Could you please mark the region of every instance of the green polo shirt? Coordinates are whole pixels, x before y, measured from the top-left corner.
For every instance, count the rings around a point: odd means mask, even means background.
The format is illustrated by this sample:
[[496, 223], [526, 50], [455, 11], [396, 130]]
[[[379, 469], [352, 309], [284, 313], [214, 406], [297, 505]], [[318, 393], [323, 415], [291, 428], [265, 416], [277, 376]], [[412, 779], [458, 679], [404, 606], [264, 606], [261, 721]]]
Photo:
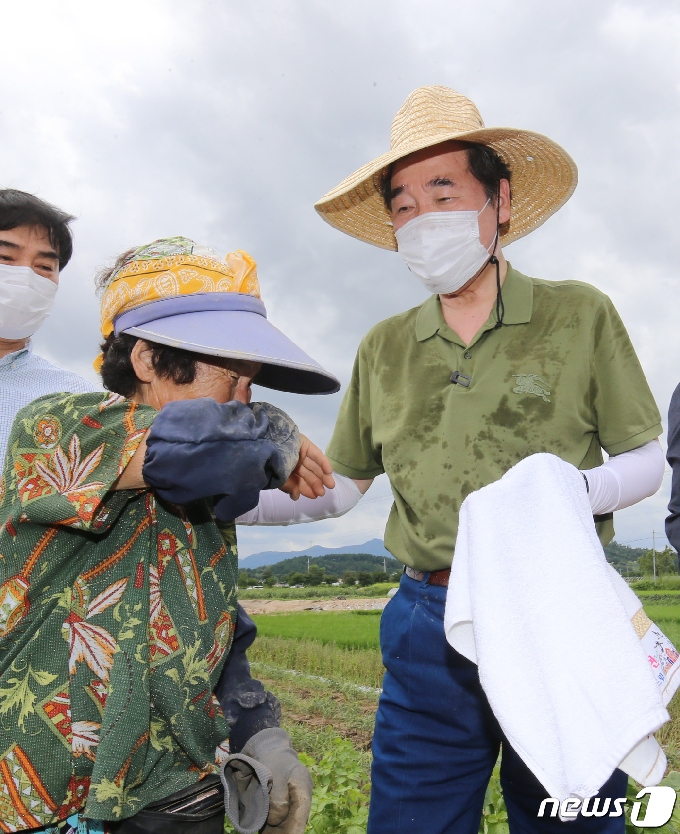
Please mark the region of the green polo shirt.
[[[510, 467], [533, 453], [550, 452], [584, 470], [602, 463], [601, 447], [612, 456], [638, 447], [661, 435], [660, 415], [624, 325], [608, 297], [590, 285], [574, 281], [553, 282], [526, 277], [509, 266], [502, 293], [505, 306], [504, 326], [497, 329], [495, 309], [469, 346], [445, 323], [438, 295], [430, 297], [423, 305], [377, 324], [362, 341], [327, 453], [337, 472], [356, 479], [369, 479], [385, 472], [389, 477], [394, 498], [385, 533], [385, 546], [400, 561], [421, 571], [450, 567], [456, 539], [459, 509], [467, 494], [499, 479]], [[611, 515], [597, 523], [604, 544], [614, 536]], [[455, 370], [465, 375], [457, 385], [449, 380]]]

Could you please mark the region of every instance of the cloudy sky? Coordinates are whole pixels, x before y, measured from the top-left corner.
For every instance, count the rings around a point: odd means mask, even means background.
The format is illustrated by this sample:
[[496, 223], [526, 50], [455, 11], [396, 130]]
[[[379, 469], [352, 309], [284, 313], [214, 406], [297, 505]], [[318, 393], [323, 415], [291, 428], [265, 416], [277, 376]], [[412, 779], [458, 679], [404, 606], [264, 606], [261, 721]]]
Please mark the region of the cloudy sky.
[[[424, 84], [444, 84], [474, 99], [487, 125], [522, 127], [547, 134], [565, 147], [579, 165], [580, 183], [571, 201], [540, 230], [508, 247], [505, 254], [520, 271], [543, 278], [586, 280], [609, 294], [623, 315], [663, 414], [680, 376], [680, 285], [676, 268], [679, 159], [680, 9], [678, 2], [616, 2], [584, 0], [342, 0], [264, 0], [120, 1], [109, 3], [24, 1], [3, 8], [0, 184], [34, 192], [77, 215], [75, 257], [63, 275], [55, 313], [34, 340], [39, 353], [94, 380], [91, 362], [98, 349], [97, 304], [91, 285], [95, 269], [129, 246], [179, 233], [224, 250], [243, 248], [255, 256], [270, 319], [346, 383], [359, 339], [377, 321], [423, 301], [424, 292], [396, 256], [345, 236], [320, 221], [312, 203], [356, 168], [388, 149], [391, 119], [410, 91]], [[385, 477], [375, 483], [360, 506], [343, 519], [294, 528], [241, 530], [241, 555], [265, 549], [303, 549], [311, 542], [335, 547], [380, 536], [390, 503]], [[309, 398], [264, 393], [257, 393], [286, 408], [319, 446], [328, 442], [341, 396]], [[650, 546], [652, 531], [662, 532], [669, 476], [658, 496], [618, 515], [617, 540], [637, 546]]]

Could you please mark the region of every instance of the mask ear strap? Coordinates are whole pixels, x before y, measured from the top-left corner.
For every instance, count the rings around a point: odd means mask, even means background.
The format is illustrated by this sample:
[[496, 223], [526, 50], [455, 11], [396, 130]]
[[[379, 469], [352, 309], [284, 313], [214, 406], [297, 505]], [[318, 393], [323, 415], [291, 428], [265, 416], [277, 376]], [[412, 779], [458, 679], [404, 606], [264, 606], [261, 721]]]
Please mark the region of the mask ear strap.
[[497, 225], [496, 234], [494, 240], [494, 253], [490, 259], [490, 263], [495, 265], [496, 269], [496, 284], [497, 288], [496, 311], [497, 320], [494, 329], [498, 329], [504, 325], [503, 319], [505, 314], [505, 308], [502, 295], [502, 291], [500, 277], [500, 268], [499, 261], [495, 253], [495, 248], [498, 243], [500, 234], [500, 223], [499, 219], [500, 209], [500, 180], [499, 180], [496, 194], [497, 202]]

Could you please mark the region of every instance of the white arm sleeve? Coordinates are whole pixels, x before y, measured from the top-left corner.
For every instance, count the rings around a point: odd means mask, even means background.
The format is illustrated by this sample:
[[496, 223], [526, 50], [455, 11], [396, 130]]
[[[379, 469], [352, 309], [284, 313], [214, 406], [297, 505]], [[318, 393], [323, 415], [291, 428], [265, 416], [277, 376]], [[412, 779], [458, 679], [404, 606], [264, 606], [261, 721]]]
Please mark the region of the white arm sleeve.
[[632, 505], [656, 493], [661, 485], [665, 467], [665, 457], [658, 440], [654, 440], [642, 446], [610, 458], [607, 462], [596, 468], [583, 471], [588, 481], [590, 503], [594, 515], [612, 512]]
[[323, 496], [312, 499], [301, 496], [295, 502], [287, 494], [278, 489], [265, 490], [260, 492], [258, 507], [236, 518], [236, 525], [274, 525], [285, 526], [341, 516], [354, 507], [362, 497], [362, 493], [352, 479], [334, 472], [333, 476], [336, 485], [334, 489], [327, 488]]

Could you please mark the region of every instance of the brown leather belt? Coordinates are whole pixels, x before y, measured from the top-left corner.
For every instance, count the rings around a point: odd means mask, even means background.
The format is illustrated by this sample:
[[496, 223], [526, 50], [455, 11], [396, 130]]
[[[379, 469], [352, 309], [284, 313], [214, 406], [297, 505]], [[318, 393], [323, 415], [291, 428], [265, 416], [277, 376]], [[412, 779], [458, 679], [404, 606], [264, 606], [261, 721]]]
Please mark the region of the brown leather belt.
[[[431, 571], [427, 577], [426, 584], [448, 587], [450, 573], [450, 569], [444, 569], [446, 570]], [[427, 572], [417, 571], [407, 566], [404, 571], [407, 576], [412, 579], [421, 582], [426, 575]]]

